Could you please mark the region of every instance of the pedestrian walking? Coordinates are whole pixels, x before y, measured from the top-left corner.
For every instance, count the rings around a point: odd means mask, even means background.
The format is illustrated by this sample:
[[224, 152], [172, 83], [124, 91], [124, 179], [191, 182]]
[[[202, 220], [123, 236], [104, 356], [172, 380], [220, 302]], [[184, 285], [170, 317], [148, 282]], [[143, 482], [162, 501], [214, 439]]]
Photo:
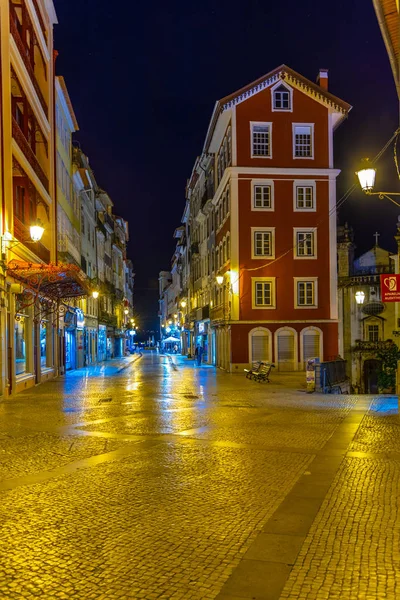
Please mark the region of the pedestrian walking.
[[198, 345], [196, 348], [195, 352], [196, 362], [197, 360], [197, 365], [200, 366], [202, 361], [203, 350], [202, 346]]

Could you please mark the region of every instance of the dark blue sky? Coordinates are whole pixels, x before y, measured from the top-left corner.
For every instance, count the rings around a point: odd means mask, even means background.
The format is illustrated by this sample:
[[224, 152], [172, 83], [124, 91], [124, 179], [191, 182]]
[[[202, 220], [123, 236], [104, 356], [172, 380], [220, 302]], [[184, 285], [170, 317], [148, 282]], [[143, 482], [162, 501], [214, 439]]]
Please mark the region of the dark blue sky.
[[[187, 2], [182, 0], [137, 2], [127, 0], [111, 3], [101, 0], [54, 0], [59, 22], [55, 30], [55, 46], [59, 52], [57, 74], [64, 75], [80, 128], [76, 138], [89, 157], [98, 182], [113, 198], [116, 213], [129, 220], [131, 238], [129, 251], [137, 273], [135, 307], [147, 327], [157, 324], [157, 276], [160, 269], [168, 269], [174, 247], [173, 230], [179, 225], [184, 206], [184, 189], [196, 156], [200, 153], [215, 101], [284, 63], [314, 81], [320, 67], [329, 69], [329, 90], [354, 106], [349, 118], [337, 131], [335, 141], [335, 166], [342, 170], [338, 183], [338, 197], [354, 182], [353, 174], [360, 158], [375, 155], [396, 128], [398, 119], [396, 95], [388, 59], [370, 0], [337, 0], [331, 3], [312, 0], [291, 0], [276, 3], [260, 0]], [[381, 246], [394, 249], [393, 235], [399, 209], [389, 203], [366, 197], [358, 192], [351, 196], [339, 213], [340, 221], [348, 220], [356, 229], [358, 253], [373, 245], [373, 231], [379, 230]], [[386, 189], [394, 168], [391, 156], [387, 156], [378, 177]]]

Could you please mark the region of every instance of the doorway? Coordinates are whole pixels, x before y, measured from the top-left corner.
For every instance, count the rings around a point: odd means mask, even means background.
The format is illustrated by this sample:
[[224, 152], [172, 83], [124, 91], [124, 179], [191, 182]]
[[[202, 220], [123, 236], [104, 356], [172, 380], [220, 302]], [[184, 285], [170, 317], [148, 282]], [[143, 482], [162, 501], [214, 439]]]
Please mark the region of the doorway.
[[378, 375], [380, 371], [381, 367], [381, 361], [374, 359], [368, 359], [364, 361], [363, 371], [364, 379], [364, 389], [365, 393], [373, 394], [378, 392]]
[[295, 371], [295, 337], [293, 331], [289, 330], [282, 330], [278, 332], [277, 339], [277, 349], [278, 367], [279, 371], [287, 372], [288, 371]]

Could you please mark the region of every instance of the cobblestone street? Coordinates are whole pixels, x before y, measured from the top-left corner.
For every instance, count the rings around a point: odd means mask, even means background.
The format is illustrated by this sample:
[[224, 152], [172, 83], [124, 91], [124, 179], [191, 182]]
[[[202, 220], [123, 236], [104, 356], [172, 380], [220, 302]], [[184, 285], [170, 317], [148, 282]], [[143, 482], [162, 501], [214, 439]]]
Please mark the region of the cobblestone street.
[[114, 600], [131, 599], [255, 600], [400, 599], [400, 433], [397, 398], [384, 397], [306, 394], [301, 384], [302, 375], [273, 373], [271, 384], [259, 384], [239, 375], [231, 376], [208, 367], [195, 367], [193, 362], [149, 353], [130, 364], [78, 371], [0, 403], [0, 555], [0, 600], [25, 598]]

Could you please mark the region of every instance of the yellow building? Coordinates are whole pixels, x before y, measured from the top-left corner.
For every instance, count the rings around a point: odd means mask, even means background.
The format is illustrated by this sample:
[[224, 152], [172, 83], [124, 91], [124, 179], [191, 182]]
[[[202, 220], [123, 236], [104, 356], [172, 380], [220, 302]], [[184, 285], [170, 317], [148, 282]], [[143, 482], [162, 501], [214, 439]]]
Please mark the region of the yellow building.
[[[53, 25], [57, 22], [53, 3], [49, 0], [1, 0], [0, 5], [1, 108], [0, 130], [1, 262], [1, 310], [0, 333], [1, 339], [0, 394], [7, 396], [56, 375], [62, 349], [59, 337], [59, 321], [64, 298], [83, 296], [86, 288], [79, 275], [79, 269], [70, 265], [62, 273], [56, 265], [56, 193], [55, 92], [53, 37]], [[32, 233], [31, 225], [41, 225], [44, 230], [39, 242], [37, 230]]]

